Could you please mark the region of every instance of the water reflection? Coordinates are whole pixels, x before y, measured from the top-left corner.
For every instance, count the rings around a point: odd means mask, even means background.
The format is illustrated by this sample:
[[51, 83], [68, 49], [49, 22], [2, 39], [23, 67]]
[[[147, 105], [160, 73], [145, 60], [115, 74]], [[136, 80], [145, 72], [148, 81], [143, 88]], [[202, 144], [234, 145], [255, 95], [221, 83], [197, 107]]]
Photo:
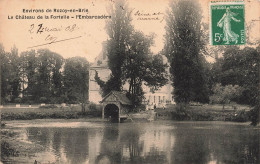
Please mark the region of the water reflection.
[[47, 152], [51, 151], [54, 155], [55, 159], [40, 159], [39, 161], [43, 160], [44, 161], [58, 162], [65, 163], [63, 162], [74, 163], [84, 163], [88, 157], [89, 151], [88, 153], [89, 147], [89, 141], [88, 137], [90, 132], [86, 129], [82, 128], [77, 129], [71, 128], [40, 128], [32, 127], [34, 128], [29, 128], [27, 129], [28, 139], [32, 141], [40, 144], [44, 146], [45, 146], [45, 151]]
[[177, 126], [175, 133], [176, 142], [173, 148], [172, 158], [174, 163], [180, 163], [178, 164], [186, 163], [206, 163], [225, 163], [229, 164], [236, 163], [259, 163], [260, 155], [259, 130], [255, 130], [251, 128], [244, 126], [228, 125], [214, 125], [196, 124], [195, 126], [191, 124], [186, 124], [184, 125]]
[[202, 123], [186, 123], [155, 122], [151, 123], [125, 123], [121, 124], [113, 123], [96, 123], [100, 126], [92, 126], [91, 124], [85, 127], [78, 128], [58, 127], [60, 128], [50, 127], [26, 127], [28, 140], [45, 146], [45, 151], [36, 153], [36, 158], [43, 163], [74, 163], [78, 164], [85, 163], [116, 163], [151, 163], [162, 164], [166, 163], [181, 164], [202, 164], [215, 163], [217, 164], [226, 163], [230, 164], [235, 163], [260, 163], [260, 142], [259, 129], [254, 129], [245, 125], [224, 124], [204, 122]]

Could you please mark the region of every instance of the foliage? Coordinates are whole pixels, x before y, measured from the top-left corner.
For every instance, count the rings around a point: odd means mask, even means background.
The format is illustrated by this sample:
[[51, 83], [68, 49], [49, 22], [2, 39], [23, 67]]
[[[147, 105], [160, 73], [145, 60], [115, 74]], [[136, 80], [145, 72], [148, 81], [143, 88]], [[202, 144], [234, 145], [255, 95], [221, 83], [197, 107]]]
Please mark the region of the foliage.
[[47, 109], [53, 108], [57, 108], [57, 106], [53, 104], [51, 104], [47, 105], [41, 106], [38, 108], [42, 109], [46, 108], [44, 109], [48, 108]]
[[14, 99], [14, 102], [17, 103], [21, 103], [22, 101], [23, 100], [19, 97], [18, 97]]
[[88, 109], [91, 111], [95, 111], [100, 110], [98, 111], [102, 110], [101, 106], [94, 103], [90, 103], [88, 106]]
[[257, 68], [258, 72], [258, 90], [256, 98], [256, 104], [255, 104], [253, 109], [251, 111], [251, 125], [254, 125], [255, 126], [260, 123], [260, 63], [259, 65], [260, 59], [260, 45], [256, 48], [258, 55], [258, 70]]
[[100, 87], [101, 89], [101, 93], [102, 97], [104, 97], [112, 91], [113, 89], [116, 90], [117, 86], [118, 88], [117, 83], [115, 83], [113, 75], [111, 74], [109, 79], [106, 82], [102, 80], [101, 79], [98, 75], [97, 71], [95, 72], [95, 76], [94, 78], [97, 83]]
[[240, 49], [237, 47], [229, 47], [225, 49], [225, 50], [222, 58], [217, 59], [212, 68], [211, 72], [211, 78], [214, 83], [220, 83], [223, 85], [237, 85], [243, 88], [243, 90], [239, 97], [233, 100], [234, 101], [241, 104], [246, 104], [254, 107], [252, 108], [251, 115], [252, 124], [255, 125], [259, 122], [259, 111], [257, 106], [259, 106], [259, 81], [260, 73], [259, 69], [260, 55], [259, 47], [255, 48], [247, 47]]
[[201, 53], [201, 51], [205, 44], [202, 37], [203, 33], [201, 26], [201, 18], [202, 20], [201, 9], [195, 1], [179, 1], [177, 2], [171, 2], [170, 6], [170, 10], [168, 12], [166, 29], [164, 54], [166, 55], [170, 64], [170, 72], [172, 76], [173, 85], [174, 89], [173, 93], [176, 103], [188, 103], [191, 101], [200, 102], [204, 103], [209, 101], [208, 93], [209, 95], [208, 87], [206, 83], [205, 70], [203, 63], [205, 60]]
[[258, 87], [259, 79], [259, 72], [258, 68], [259, 58], [259, 53], [256, 49], [247, 47], [243, 49], [240, 49], [236, 47], [227, 48], [223, 55], [223, 58], [218, 59], [214, 64], [212, 70], [211, 78], [215, 83], [220, 83], [223, 85], [237, 85], [244, 88], [241, 94], [238, 98], [233, 101], [243, 104], [247, 104], [253, 106], [257, 104]]
[[240, 122], [245, 122], [249, 120], [249, 114], [244, 110], [242, 110], [238, 112], [231, 120], [231, 121]]
[[16, 150], [12, 147], [11, 146], [8, 142], [4, 141], [2, 142], [1, 143], [1, 158], [5, 157], [14, 156], [19, 156], [19, 151]]
[[241, 93], [243, 92], [243, 88], [237, 85], [230, 85], [222, 86], [221, 84], [217, 83], [213, 88], [213, 94], [210, 98], [211, 103], [215, 103], [217, 104], [219, 103], [225, 105], [223, 104], [228, 104], [233, 100], [234, 100], [239, 97], [240, 97]]
[[18, 55], [18, 50], [15, 46], [13, 47], [12, 48], [10, 54], [9, 52], [5, 52], [4, 48], [1, 44], [0, 46], [0, 52], [1, 72], [1, 99], [8, 102], [12, 101], [12, 102], [19, 96], [20, 90], [20, 85], [18, 71], [19, 70], [18, 63], [19, 58]]
[[186, 106], [188, 105], [184, 103], [180, 103], [176, 105], [176, 108], [174, 113], [173, 111], [172, 119], [177, 120], [187, 120], [191, 119], [189, 113], [188, 114], [189, 106]]
[[230, 49], [224, 53], [224, 62], [222, 68], [222, 74], [221, 83], [225, 85], [226, 84], [231, 84], [235, 85], [236, 84], [241, 86], [245, 89], [242, 94], [239, 100], [240, 102], [244, 104], [255, 105], [257, 102], [258, 86], [259, 80], [258, 76], [259, 76], [258, 68], [259, 60], [259, 55], [260, 55], [255, 49], [246, 47], [247, 48], [245, 48], [241, 50], [237, 49]]
[[[14, 46], [11, 50], [11, 53], [5, 52], [2, 45], [0, 46], [1, 68], [1, 100], [5, 102], [12, 102], [19, 103], [17, 102], [30, 103], [55, 103], [70, 102], [79, 103], [81, 102], [86, 103], [88, 99], [88, 63], [85, 58], [76, 57], [74, 58], [68, 59], [66, 64], [64, 67], [65, 62], [62, 56], [47, 49], [40, 49], [37, 51], [33, 50], [22, 52], [18, 57], [18, 51]], [[63, 66], [65, 71], [62, 72]]]
[[152, 37], [146, 36], [140, 32], [135, 32], [131, 38], [128, 46], [126, 59], [123, 66], [123, 70], [124, 74], [123, 78], [129, 83], [129, 87], [128, 92], [132, 101], [136, 105], [140, 105], [143, 98], [142, 84], [144, 84], [155, 90], [161, 87], [168, 82], [166, 69], [167, 65], [163, 63], [162, 55], [151, 55], [150, 49], [153, 39]]
[[111, 71], [111, 74], [108, 80], [108, 81], [105, 82], [101, 80], [96, 71], [95, 79], [102, 91], [102, 95], [103, 97], [109, 93], [113, 90], [119, 91], [122, 90], [122, 85], [123, 87], [124, 82], [122, 78], [123, 74], [122, 73], [122, 66], [126, 56], [126, 45], [128, 42], [130, 38], [130, 36], [133, 31], [133, 27], [131, 24], [129, 8], [125, 0], [118, 0], [117, 2], [107, 8], [108, 12], [111, 16], [111, 21], [107, 21], [106, 28], [109, 39], [107, 42], [106, 51], [108, 58], [108, 66]]
[[150, 47], [153, 43], [153, 36], [145, 36], [142, 32], [135, 31], [131, 23], [130, 15], [131, 13], [125, 0], [119, 0], [114, 5], [109, 8], [109, 12], [112, 17], [111, 21], [108, 21], [106, 27], [109, 38], [107, 42], [108, 64], [111, 74], [109, 80], [106, 82], [102, 81], [98, 76], [98, 74], [96, 71], [95, 80], [100, 86], [102, 90], [102, 94], [103, 96], [107, 95], [110, 91], [115, 90], [122, 90], [122, 86], [127, 82], [129, 83], [128, 96], [132, 101], [136, 105], [140, 105], [144, 94], [142, 89], [142, 85], [144, 84], [155, 89], [157, 89], [162, 86], [166, 84], [167, 80], [167, 74], [165, 71], [166, 66], [163, 62], [162, 57], [159, 55], [152, 56], [150, 51]]
[[38, 82], [38, 72], [37, 74], [38, 66], [38, 62], [37, 55], [34, 49], [30, 51], [26, 51], [21, 53], [20, 56], [19, 66], [20, 70], [20, 77], [22, 89], [23, 99], [27, 101], [36, 101], [37, 103], [38, 96], [37, 98]]
[[245, 122], [250, 120], [250, 113], [248, 110], [242, 109], [241, 108], [242, 106], [238, 107], [241, 109], [237, 110], [231, 109], [221, 110], [221, 106], [211, 105], [205, 105], [193, 107], [191, 106], [187, 106], [187, 104], [177, 104], [177, 105], [169, 107], [165, 109], [157, 109], [155, 110], [157, 114], [157, 119], [166, 119], [183, 121], [183, 120], [204, 121], [228, 121], [241, 122]]
[[109, 39], [107, 42], [108, 64], [109, 68], [112, 71], [108, 84], [115, 84], [111, 86], [110, 87], [110, 91], [112, 90], [116, 90], [118, 91], [122, 89], [123, 82], [124, 82], [122, 78], [122, 66], [126, 56], [126, 48], [128, 43], [130, 39], [130, 37], [133, 31], [133, 27], [130, 22], [131, 22], [129, 8], [125, 0], [119, 0], [113, 5], [108, 8], [108, 11], [112, 17], [110, 22], [109, 20], [106, 25], [107, 33], [109, 37]]
[[56, 97], [61, 95], [60, 89], [61, 87], [61, 82], [62, 78], [61, 71], [63, 60], [62, 56], [47, 49], [41, 49], [37, 51], [38, 55], [38, 65], [39, 63], [38, 70], [38, 91], [37, 95], [41, 97], [43, 97], [43, 96], [47, 98], [52, 97]]
[[[44, 112], [36, 113], [32, 112], [18, 113], [6, 113], [2, 114], [2, 119], [5, 120], [23, 120], [42, 119], [49, 119], [47, 118], [56, 119], [75, 119], [89, 117], [101, 117], [102, 113], [101, 110], [95, 110], [97, 111], [91, 110], [93, 111], [77, 112], [66, 111], [58, 112], [48, 112], [50, 113]], [[54, 108], [51, 110], [55, 110]], [[42, 110], [44, 110], [43, 108]]]
[[250, 115], [251, 121], [251, 125], [256, 126], [260, 121], [260, 115], [259, 111], [260, 109], [260, 105], [257, 105], [251, 110]]
[[64, 68], [64, 86], [65, 94], [68, 98], [70, 101], [70, 103], [81, 103], [82, 105], [82, 111], [85, 112], [85, 104], [86, 104], [88, 100], [88, 96], [89, 76], [89, 64], [85, 58], [81, 57], [74, 57], [66, 59], [66, 60]]
[[47, 103], [48, 99], [45, 97], [40, 97], [39, 102], [42, 103]]
[[22, 88], [23, 97], [27, 97], [27, 100], [38, 102], [41, 102], [40, 97], [44, 97], [49, 101], [56, 97], [60, 97], [62, 93], [61, 94], [62, 78], [61, 69], [65, 60], [62, 57], [62, 56], [47, 49], [41, 49], [36, 52], [34, 50], [22, 52], [19, 59], [19, 73], [20, 80]]

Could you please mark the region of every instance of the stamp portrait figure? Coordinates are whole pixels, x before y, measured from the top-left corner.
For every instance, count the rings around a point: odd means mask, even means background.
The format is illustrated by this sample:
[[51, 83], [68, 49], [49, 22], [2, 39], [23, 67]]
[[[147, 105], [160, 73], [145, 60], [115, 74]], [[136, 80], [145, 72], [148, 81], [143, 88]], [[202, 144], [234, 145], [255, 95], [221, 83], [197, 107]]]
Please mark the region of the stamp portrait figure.
[[240, 20], [235, 18], [238, 14], [230, 11], [230, 10], [229, 6], [226, 10], [226, 12], [223, 16], [219, 21], [217, 24], [218, 27], [223, 28], [223, 30], [224, 36], [223, 41], [225, 41], [225, 44], [230, 44], [230, 42], [235, 42], [235, 44], [237, 44], [239, 35], [232, 31], [231, 26], [231, 19], [235, 21], [236, 22], [240, 22]]

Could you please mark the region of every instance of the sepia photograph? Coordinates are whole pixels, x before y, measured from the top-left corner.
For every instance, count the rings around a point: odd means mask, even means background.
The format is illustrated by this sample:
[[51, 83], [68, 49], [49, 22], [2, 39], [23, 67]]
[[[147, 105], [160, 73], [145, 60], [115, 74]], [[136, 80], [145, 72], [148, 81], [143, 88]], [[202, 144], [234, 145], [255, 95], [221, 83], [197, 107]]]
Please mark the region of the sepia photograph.
[[0, 164], [260, 164], [260, 0], [56, 0], [0, 0], [0, 122], [1, 126], [0, 135]]

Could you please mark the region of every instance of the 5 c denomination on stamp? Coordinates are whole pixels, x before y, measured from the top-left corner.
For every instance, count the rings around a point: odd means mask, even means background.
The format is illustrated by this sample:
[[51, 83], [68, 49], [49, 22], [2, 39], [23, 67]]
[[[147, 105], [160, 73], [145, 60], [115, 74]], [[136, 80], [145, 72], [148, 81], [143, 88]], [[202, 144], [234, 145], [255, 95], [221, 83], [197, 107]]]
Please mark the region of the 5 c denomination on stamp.
[[238, 45], [245, 44], [246, 40], [245, 37], [245, 21], [244, 6], [244, 2], [232, 2], [228, 1], [230, 2], [211, 2], [210, 5], [211, 22], [210, 29], [211, 27], [210, 33], [210, 37], [211, 45]]

